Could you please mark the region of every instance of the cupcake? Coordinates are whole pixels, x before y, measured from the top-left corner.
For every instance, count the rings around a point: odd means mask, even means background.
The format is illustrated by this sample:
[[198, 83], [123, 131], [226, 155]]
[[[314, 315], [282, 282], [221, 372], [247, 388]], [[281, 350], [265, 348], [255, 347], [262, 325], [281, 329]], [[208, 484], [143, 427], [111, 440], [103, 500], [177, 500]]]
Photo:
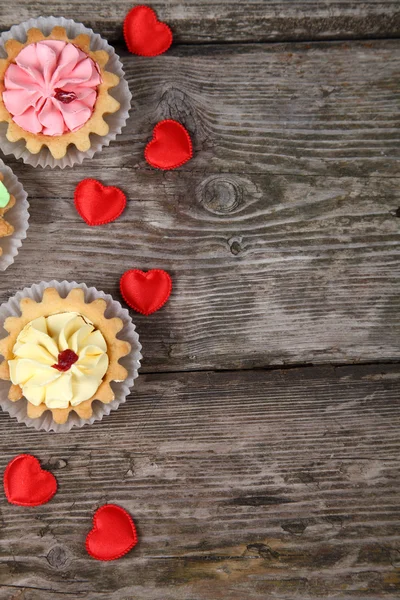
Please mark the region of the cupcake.
[[11, 169], [0, 160], [0, 271], [3, 271], [14, 262], [14, 260], [17, 255], [23, 239], [25, 239], [28, 226], [29, 214], [28, 210], [29, 206], [26, 193]]
[[[0, 61], [0, 122], [5, 142], [5, 151], [11, 151], [33, 165], [70, 166], [75, 162], [81, 162], [91, 149], [95, 137], [95, 151], [99, 149], [99, 139], [107, 143], [119, 133], [128, 115], [130, 96], [118, 58], [112, 48], [91, 31], [69, 20], [50, 18], [33, 21], [37, 26], [29, 27], [29, 22], [16, 27], [0, 38], [4, 57]], [[38, 156], [38, 160], [29, 160], [29, 155]], [[118, 90], [116, 94], [109, 90]]]
[[[4, 177], [0, 171], [0, 238], [10, 236], [14, 232], [14, 228], [11, 224], [6, 221], [5, 217], [5, 213], [11, 209], [15, 204], [15, 197], [10, 194], [7, 188], [3, 183]], [[3, 253], [3, 250], [0, 244], [0, 257]]]
[[[72, 425], [81, 424], [100, 418], [105, 414], [103, 408], [116, 401], [123, 401], [136, 376], [140, 358], [140, 345], [132, 323], [126, 323], [125, 312], [120, 305], [95, 290], [63, 282], [56, 287], [44, 287], [42, 293], [36, 289], [47, 285], [34, 286], [18, 300], [2, 306], [0, 312], [11, 315], [4, 319], [3, 328], [8, 334], [0, 340], [0, 353], [5, 358], [0, 365], [0, 379], [9, 382], [8, 401], [14, 403], [24, 402], [22, 413], [24, 422], [42, 419], [47, 411], [55, 425], [63, 426], [70, 420], [71, 413], [75, 413]], [[19, 315], [15, 316], [14, 302], [19, 303]], [[113, 314], [121, 312], [121, 316], [104, 316], [110, 309]], [[118, 384], [123, 386], [116, 392], [113, 386]], [[96, 416], [93, 407], [96, 400]], [[69, 290], [65, 296], [66, 285]], [[120, 338], [120, 332], [126, 333]], [[125, 395], [121, 397], [121, 389]]]

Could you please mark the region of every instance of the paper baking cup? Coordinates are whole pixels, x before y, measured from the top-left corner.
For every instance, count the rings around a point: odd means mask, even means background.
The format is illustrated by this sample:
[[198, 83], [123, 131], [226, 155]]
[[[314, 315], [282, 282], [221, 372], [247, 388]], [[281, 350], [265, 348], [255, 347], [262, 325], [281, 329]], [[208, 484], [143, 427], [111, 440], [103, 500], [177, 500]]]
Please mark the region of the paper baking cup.
[[27, 195], [21, 184], [11, 169], [0, 160], [0, 171], [4, 177], [3, 182], [10, 194], [14, 196], [16, 200], [15, 205], [8, 211], [4, 215], [5, 220], [14, 227], [14, 231], [12, 235], [5, 237], [0, 237], [0, 247], [4, 251], [0, 257], [0, 271], [5, 271], [14, 261], [22, 244], [22, 240], [26, 238], [29, 225], [29, 204], [27, 200]]
[[109, 94], [115, 98], [120, 104], [120, 108], [116, 113], [105, 115], [104, 119], [109, 126], [109, 133], [105, 136], [100, 136], [96, 134], [90, 134], [91, 146], [87, 152], [80, 152], [72, 143], [67, 150], [67, 154], [61, 159], [53, 158], [49, 149], [43, 147], [38, 154], [32, 154], [26, 148], [25, 139], [17, 142], [10, 142], [6, 137], [8, 123], [0, 123], [0, 147], [5, 154], [12, 154], [17, 158], [21, 158], [25, 163], [35, 167], [65, 168], [71, 167], [75, 164], [81, 164], [85, 158], [91, 158], [104, 147], [114, 141], [125, 125], [129, 115], [131, 96], [128, 84], [125, 79], [122, 64], [113, 47], [91, 29], [70, 19], [51, 17], [39, 17], [14, 26], [8, 31], [0, 34], [0, 58], [5, 58], [7, 54], [4, 47], [5, 42], [12, 38], [24, 43], [27, 39], [27, 31], [35, 26], [46, 36], [50, 34], [54, 26], [61, 26], [65, 28], [70, 40], [83, 33], [91, 37], [91, 51], [104, 50], [109, 54], [109, 60], [105, 68], [119, 77], [120, 81], [117, 86], [109, 90]]
[[27, 416], [27, 400], [23, 398], [15, 402], [8, 400], [8, 394], [11, 383], [0, 379], [0, 407], [14, 418], [30, 427], [40, 430], [59, 432], [68, 432], [74, 427], [82, 427], [100, 420], [125, 401], [137, 377], [141, 359], [141, 346], [135, 326], [132, 322], [128, 310], [124, 309], [118, 301], [113, 300], [112, 296], [100, 291], [93, 287], [88, 288], [84, 283], [51, 281], [36, 284], [19, 292], [5, 303], [0, 306], [0, 340], [8, 335], [4, 327], [5, 319], [10, 316], [21, 316], [20, 303], [22, 298], [28, 297], [38, 302], [42, 300], [44, 290], [49, 287], [54, 287], [62, 297], [66, 297], [71, 290], [78, 287], [83, 289], [85, 293], [85, 302], [91, 302], [98, 298], [103, 298], [108, 305], [104, 315], [108, 318], [118, 317], [123, 321], [123, 329], [117, 334], [117, 338], [127, 341], [131, 344], [131, 353], [118, 361], [127, 369], [128, 375], [123, 382], [112, 382], [111, 386], [115, 394], [115, 399], [108, 405], [96, 400], [92, 403], [93, 413], [92, 417], [87, 420], [81, 419], [74, 411], [70, 412], [67, 422], [63, 424], [55, 424], [50, 410], [45, 411], [40, 417], [33, 419]]

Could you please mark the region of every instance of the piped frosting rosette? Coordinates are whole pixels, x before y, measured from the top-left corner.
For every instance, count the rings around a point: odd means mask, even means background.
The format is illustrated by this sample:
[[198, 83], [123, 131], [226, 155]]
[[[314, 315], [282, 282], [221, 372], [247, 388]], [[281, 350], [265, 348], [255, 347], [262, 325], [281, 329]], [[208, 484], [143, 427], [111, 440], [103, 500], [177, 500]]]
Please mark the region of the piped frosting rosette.
[[64, 282], [51, 281], [34, 285], [19, 292], [0, 307], [0, 407], [13, 417], [31, 427], [48, 431], [63, 432], [100, 420], [125, 401], [138, 374], [141, 358], [141, 345], [128, 311], [110, 296], [92, 287], [74, 282]]
[[92, 116], [97, 97], [97, 88], [101, 83], [102, 79], [94, 61], [74, 44], [59, 40], [41, 40], [24, 47], [17, 55], [14, 62], [9, 65], [5, 73], [4, 82], [3, 101], [7, 110], [12, 116], [14, 122], [27, 132], [49, 136], [58, 136], [79, 130]]
[[14, 358], [9, 361], [10, 378], [12, 383], [20, 387], [25, 398], [36, 406], [43, 404], [47, 407], [59, 409], [76, 406], [92, 397], [100, 386], [109, 364], [106, 342], [102, 333], [85, 317], [75, 312], [67, 312], [37, 318], [26, 325], [19, 334], [13, 348]]
[[120, 61], [113, 48], [97, 34], [82, 25], [63, 18], [41, 17], [15, 26], [0, 36], [0, 146], [5, 153], [11, 153], [33, 166], [67, 167], [83, 161], [86, 157], [90, 158], [103, 147], [115, 139], [125, 125], [129, 114], [131, 96]]

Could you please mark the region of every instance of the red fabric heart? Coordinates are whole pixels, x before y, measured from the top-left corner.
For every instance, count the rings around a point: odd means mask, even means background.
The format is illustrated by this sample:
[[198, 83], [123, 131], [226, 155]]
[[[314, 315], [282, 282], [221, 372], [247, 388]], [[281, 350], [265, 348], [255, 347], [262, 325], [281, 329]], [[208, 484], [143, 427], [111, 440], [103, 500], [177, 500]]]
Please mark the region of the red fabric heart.
[[136, 311], [145, 315], [149, 315], [160, 309], [167, 301], [171, 293], [172, 287], [172, 281], [170, 275], [164, 270], [155, 269], [147, 272], [136, 270], [130, 270], [125, 272], [121, 278], [120, 283], [120, 287], [121, 293], [126, 303]]
[[111, 186], [105, 186], [100, 182], [94, 179], [84, 179], [76, 187], [74, 196], [75, 206], [78, 212], [88, 225], [93, 226], [102, 225], [113, 221], [121, 215], [126, 206], [126, 196], [119, 188]]
[[37, 506], [47, 503], [55, 494], [57, 490], [57, 482], [54, 476], [49, 472], [42, 469], [37, 458], [31, 455], [25, 454], [21, 454], [14, 458], [7, 466], [4, 475], [4, 488], [7, 499], [11, 504], [23, 506]]
[[87, 536], [85, 545], [88, 553], [93, 557], [99, 560], [107, 561], [114, 560], [121, 557], [127, 553], [136, 545], [138, 540], [135, 525], [129, 514], [124, 509], [117, 505], [111, 504], [106, 504], [99, 508], [95, 513], [93, 519], [94, 526]]
[[153, 138], [147, 145], [145, 149], [145, 160], [152, 166], [159, 169], [166, 170], [174, 169], [182, 165], [191, 159], [193, 155], [193, 150], [190, 136], [186, 129], [179, 123], [173, 120], [165, 120], [158, 123], [155, 127], [153, 133]]
[[172, 31], [165, 23], [158, 21], [155, 11], [149, 7], [141, 5], [133, 8], [128, 13], [125, 18], [123, 27], [124, 37], [129, 51], [134, 54], [148, 57], [160, 55], [168, 50], [172, 43], [173, 39]]

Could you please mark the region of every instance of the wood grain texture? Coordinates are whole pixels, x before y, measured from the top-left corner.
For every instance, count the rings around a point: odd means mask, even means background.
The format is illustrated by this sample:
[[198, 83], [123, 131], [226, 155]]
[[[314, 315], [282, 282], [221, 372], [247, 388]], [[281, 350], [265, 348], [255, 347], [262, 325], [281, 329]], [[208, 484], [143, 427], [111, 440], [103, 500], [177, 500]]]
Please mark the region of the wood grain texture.
[[143, 142], [150, 137], [153, 125], [163, 118], [174, 118], [186, 125], [194, 140], [195, 158], [184, 167], [185, 171], [209, 171], [243, 173], [286, 173], [360, 176], [399, 175], [400, 131], [398, 69], [400, 41], [383, 41], [347, 44], [329, 43], [274, 45], [216, 46], [179, 48], [155, 60], [126, 56], [123, 61], [133, 96], [132, 117], [120, 141], [121, 145], [128, 139], [123, 156], [113, 154], [112, 148], [101, 156], [108, 166], [118, 160], [118, 166], [143, 166]]
[[124, 52], [122, 59], [133, 97], [131, 117], [119, 140], [91, 161], [91, 165], [106, 169], [113, 167], [151, 171], [143, 157], [144, 146], [157, 122], [165, 118], [175, 118], [186, 126], [193, 137], [195, 158], [182, 167], [179, 172], [203, 172], [260, 173], [338, 176], [399, 176], [400, 130], [398, 68], [400, 56], [400, 41], [385, 41], [346, 43], [272, 44], [179, 47], [162, 56], [154, 58], [135, 57]]
[[[194, 43], [292, 40], [343, 39], [378, 37], [398, 37], [400, 29], [400, 14], [398, 1], [392, 0], [338, 0], [326, 2], [319, 0], [186, 0], [182, 2], [154, 0], [151, 4], [161, 20], [166, 20], [173, 30], [175, 43]], [[114, 42], [122, 40], [122, 23], [126, 14], [135, 3], [130, 0], [118, 0], [108, 3], [98, 1], [90, 2], [71, 0], [67, 3], [56, 0], [50, 4], [42, 0], [18, 3], [18, 20], [14, 5], [0, 0], [1, 30], [7, 30], [16, 23], [32, 17], [53, 15], [67, 17], [83, 23]]]
[[[129, 56], [124, 60], [134, 98], [134, 111], [123, 136], [88, 164], [65, 171], [43, 171], [8, 160], [28, 191], [32, 206], [30, 231], [16, 262], [0, 280], [0, 300], [32, 282], [56, 278], [83, 281], [118, 296], [118, 279], [127, 268], [167, 268], [174, 278], [174, 293], [167, 307], [150, 318], [133, 315], [144, 343], [145, 369], [152, 370], [235, 368], [300, 363], [397, 360], [399, 356], [399, 192], [398, 84], [395, 77], [400, 50], [396, 41], [374, 43], [270, 45], [182, 49], [149, 61]], [[92, 230], [82, 222], [71, 204], [76, 183], [91, 174], [107, 184], [120, 185], [129, 197], [129, 208], [116, 223]], [[176, 172], [164, 173], [151, 169], [143, 160], [144, 147], [156, 122], [167, 117], [177, 118], [189, 128], [195, 144], [195, 158]]]
[[[149, 600], [242, 600], [335, 598], [340, 600], [398, 598], [400, 591], [399, 556], [399, 439], [400, 413], [399, 398], [400, 368], [384, 365], [371, 367], [317, 368], [246, 372], [141, 375], [128, 402], [102, 422], [64, 436], [31, 430], [0, 413], [0, 469], [19, 452], [35, 453], [57, 476], [60, 491], [48, 505], [31, 509], [12, 506], [1, 496], [0, 600], [58, 600], [65, 597], [87, 600], [130, 600], [137, 597]], [[84, 541], [94, 509], [106, 502], [119, 503], [135, 517], [141, 539], [136, 549], [120, 561], [100, 563], [85, 555]]]
[[[31, 430], [0, 413], [0, 470], [19, 452], [35, 453], [57, 476], [60, 491], [49, 505], [28, 510], [10, 505], [0, 496], [0, 600], [267, 600], [363, 600], [398, 599], [400, 591], [399, 532], [399, 365], [324, 367], [280, 370], [216, 371], [301, 363], [398, 361], [400, 292], [399, 93], [398, 78], [399, 42], [394, 40], [341, 43], [233, 44], [228, 42], [398, 36], [398, 2], [302, 1], [153, 3], [154, 8], [172, 25], [178, 45], [164, 56], [148, 60], [129, 55], [121, 46], [121, 20], [131, 4], [119, 0], [110, 4], [23, 2], [18, 9], [1, 1], [2, 29], [37, 14], [61, 14], [83, 21], [119, 45], [133, 97], [132, 118], [118, 141], [89, 163], [64, 172], [33, 169], [6, 157], [28, 191], [31, 204], [31, 226], [16, 263], [0, 276], [0, 302], [32, 282], [54, 278], [84, 281], [120, 298], [117, 281], [126, 268], [167, 268], [174, 280], [173, 296], [163, 310], [147, 318], [132, 312], [143, 344], [144, 370], [128, 402], [101, 423], [61, 436]], [[130, 511], [137, 523], [141, 543], [133, 552], [115, 563], [100, 563], [86, 556], [83, 543], [96, 508], [106, 502], [117, 502]], [[156, 122], [168, 117], [182, 121], [194, 138], [195, 158], [175, 173], [154, 172], [143, 160], [143, 150]], [[100, 228], [90, 228], [77, 216], [72, 201], [75, 185], [87, 175], [124, 189], [130, 202], [119, 221]]]
[[166, 268], [174, 279], [171, 299], [162, 310], [148, 317], [131, 312], [143, 344], [144, 368], [149, 371], [264, 367], [278, 364], [399, 360], [400, 319], [399, 218], [395, 215], [400, 203], [398, 178], [336, 178], [254, 175], [169, 173], [109, 169], [105, 172], [92, 166], [90, 174], [108, 184], [119, 184], [129, 197], [128, 208], [117, 222], [98, 228], [89, 228], [75, 211], [72, 199], [75, 184], [88, 173], [83, 170], [53, 174], [25, 169], [22, 179], [31, 197], [31, 226], [17, 260], [0, 279], [0, 300], [4, 301], [18, 290], [42, 280], [63, 279], [87, 283], [105, 291], [122, 301], [118, 288], [120, 276], [129, 268]]

